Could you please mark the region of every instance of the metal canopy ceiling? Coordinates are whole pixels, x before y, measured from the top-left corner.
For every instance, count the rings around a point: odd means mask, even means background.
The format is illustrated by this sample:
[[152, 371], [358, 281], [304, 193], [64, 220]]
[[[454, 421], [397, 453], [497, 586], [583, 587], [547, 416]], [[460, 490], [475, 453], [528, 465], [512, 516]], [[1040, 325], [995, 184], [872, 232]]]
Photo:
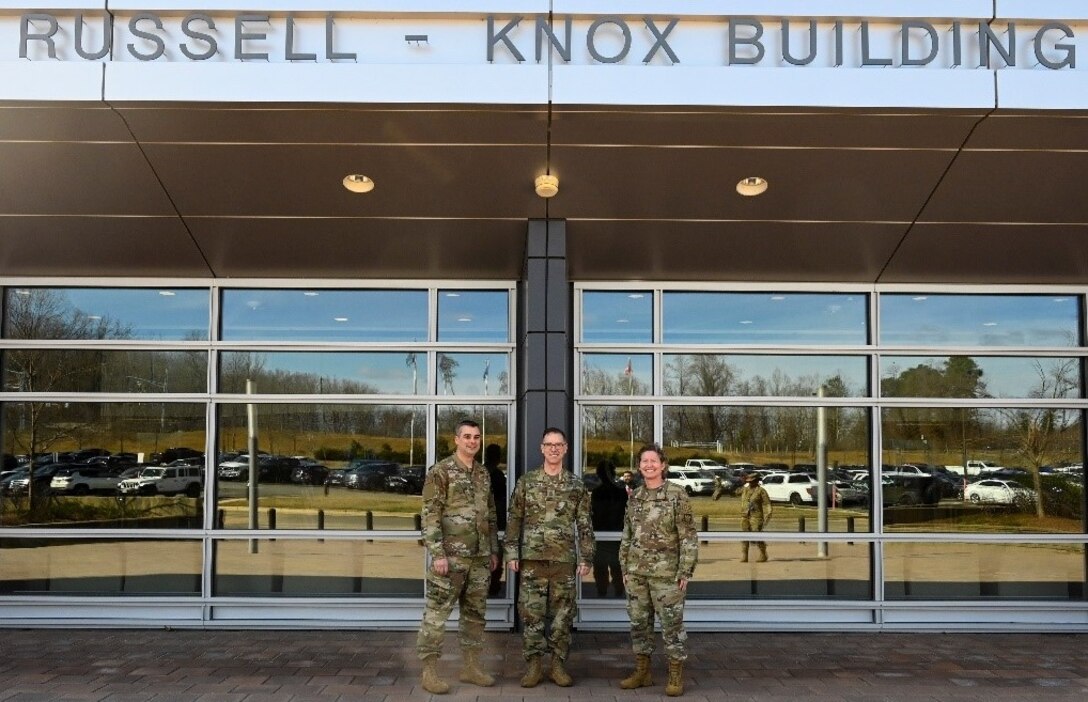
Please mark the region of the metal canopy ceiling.
[[[1081, 114], [1029, 113], [587, 108], [375, 107], [352, 105], [8, 104], [0, 105], [0, 269], [5, 275], [88, 276], [408, 278], [518, 278], [523, 262], [527, 218], [566, 218], [572, 280], [831, 281], [870, 283], [1084, 283], [1088, 278], [1088, 119]], [[560, 194], [547, 202], [533, 194], [533, 178], [548, 170], [560, 178]], [[755, 174], [769, 180], [770, 190], [758, 198], [742, 198], [733, 189], [738, 180]], [[356, 171], [374, 178], [378, 188], [365, 196], [343, 190], [341, 178]]]

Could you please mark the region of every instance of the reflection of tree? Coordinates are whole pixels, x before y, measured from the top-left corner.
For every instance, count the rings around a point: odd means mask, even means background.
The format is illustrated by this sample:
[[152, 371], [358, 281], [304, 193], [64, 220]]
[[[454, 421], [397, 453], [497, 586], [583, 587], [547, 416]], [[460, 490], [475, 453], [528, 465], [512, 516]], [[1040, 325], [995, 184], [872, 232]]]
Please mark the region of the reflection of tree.
[[[1030, 469], [1035, 492], [1037, 517], [1045, 517], [1041, 475], [1039, 469], [1043, 466], [1079, 454], [1078, 444], [1080, 432], [1076, 430], [1078, 423], [1079, 412], [1055, 408], [1005, 409], [1004, 414], [1008, 428], [1016, 442], [1016, 453], [1024, 459]], [[1061, 358], [1052, 360], [1045, 368], [1042, 361], [1035, 361], [1033, 365], [1036, 375], [1036, 384], [1029, 396], [1034, 399], [1059, 399], [1068, 397], [1080, 387], [1079, 364], [1075, 359]]]
[[[915, 408], [892, 407], [884, 409], [886, 445], [900, 447], [921, 446], [923, 435], [930, 446], [960, 446], [965, 455], [967, 444], [978, 434], [980, 421], [978, 410], [970, 408], [947, 408], [943, 407]], [[901, 372], [894, 372], [881, 380], [881, 390], [884, 397], [956, 398], [961, 399], [988, 397], [982, 370], [970, 356], [951, 356], [940, 365], [920, 364]]]
[[456, 369], [459, 363], [456, 359], [447, 354], [439, 354], [438, 364], [439, 372], [443, 382], [444, 394], [455, 394], [453, 385], [453, 381], [456, 376]]

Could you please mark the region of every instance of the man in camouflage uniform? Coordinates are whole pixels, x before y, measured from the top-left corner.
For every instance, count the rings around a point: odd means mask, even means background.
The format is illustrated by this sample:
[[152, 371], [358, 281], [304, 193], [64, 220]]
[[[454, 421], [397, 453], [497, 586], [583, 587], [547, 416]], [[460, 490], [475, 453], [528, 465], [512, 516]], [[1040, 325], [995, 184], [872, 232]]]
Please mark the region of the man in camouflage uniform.
[[[521, 681], [522, 687], [535, 687], [543, 677], [541, 657], [550, 650], [551, 654], [550, 678], [559, 686], [568, 687], [574, 682], [563, 666], [569, 652], [572, 624], [577, 612], [575, 569], [583, 578], [591, 571], [595, 546], [589, 493], [582, 481], [564, 468], [563, 461], [567, 451], [567, 437], [561, 429], [551, 427], [544, 431], [541, 448], [544, 459], [543, 466], [522, 476], [517, 482], [511, 501], [505, 538], [505, 556], [511, 571], [520, 573], [519, 612], [524, 626], [523, 655], [527, 662], [526, 672]], [[550, 636], [546, 636], [548, 608], [551, 608]]]
[[677, 696], [683, 693], [683, 662], [687, 657], [683, 613], [687, 586], [692, 577], [698, 559], [698, 538], [690, 502], [683, 488], [666, 480], [667, 459], [661, 448], [654, 444], [640, 448], [638, 457], [643, 486], [635, 490], [628, 503], [620, 547], [620, 561], [627, 590], [633, 649], [636, 656], [636, 670], [620, 683], [621, 688], [630, 689], [653, 685], [649, 669], [650, 657], [654, 649], [654, 615], [660, 616], [669, 669], [666, 695]]
[[481, 686], [492, 686], [495, 680], [479, 668], [479, 658], [485, 624], [486, 601], [491, 572], [499, 566], [499, 557], [495, 505], [487, 469], [474, 460], [482, 442], [479, 425], [471, 420], [462, 420], [457, 426], [455, 436], [456, 453], [429, 468], [423, 491], [422, 537], [431, 562], [427, 575], [427, 601], [417, 640], [418, 655], [423, 662], [423, 688], [432, 694], [448, 693], [449, 687], [438, 675], [437, 665], [446, 623], [455, 605], [460, 607], [459, 632], [464, 664], [459, 680]]
[[[758, 473], [751, 473], [745, 476], [745, 483], [740, 495], [741, 513], [741, 530], [746, 532], [753, 531], [762, 531], [766, 523], [770, 520], [772, 513], [771, 501], [767, 492], [760, 484], [760, 477]], [[754, 543], [759, 551], [758, 562], [764, 562], [768, 560], [766, 542], [761, 541], [753, 542], [743, 541], [741, 545], [741, 562], [748, 562], [749, 544]]]

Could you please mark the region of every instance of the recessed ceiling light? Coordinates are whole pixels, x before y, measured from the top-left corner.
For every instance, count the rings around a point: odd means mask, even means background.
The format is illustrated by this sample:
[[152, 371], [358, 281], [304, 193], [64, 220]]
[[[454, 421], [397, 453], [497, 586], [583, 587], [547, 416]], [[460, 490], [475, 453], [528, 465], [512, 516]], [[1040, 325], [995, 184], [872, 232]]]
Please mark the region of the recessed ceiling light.
[[751, 320], [741, 320], [738, 324], [745, 325], [749, 325], [753, 323], [753, 321]]
[[366, 193], [372, 191], [375, 187], [375, 182], [367, 176], [360, 174], [350, 174], [345, 176], [342, 182], [344, 187], [348, 190], [354, 193]]
[[31, 291], [27, 289], [17, 289], [15, 290], [16, 294], [24, 296], [29, 296], [31, 293]]
[[345, 322], [349, 321], [349, 317], [334, 317], [334, 321], [339, 322]]
[[103, 317], [99, 315], [90, 315], [89, 314], [88, 319], [95, 321], [100, 321]]
[[924, 301], [928, 299], [928, 297], [926, 296], [916, 296], [911, 298], [914, 301]]
[[622, 318], [624, 319], [618, 319], [617, 318], [616, 323], [620, 324], [624, 324], [629, 323], [628, 319]]
[[318, 292], [310, 291], [306, 291], [302, 293], [304, 294], [302, 295], [311, 297], [315, 296], [318, 296], [319, 294]]
[[627, 296], [631, 299], [641, 299], [645, 296], [644, 295], [640, 293], [632, 293]]
[[449, 292], [445, 293], [446, 298], [447, 297], [452, 298], [460, 297], [460, 293], [454, 292]]
[[545, 174], [536, 177], [534, 184], [534, 188], [537, 195], [542, 198], [551, 198], [558, 194], [559, 190], [559, 181], [556, 176], [549, 174]]
[[1069, 299], [1067, 298], [1055, 298], [1054, 297], [1053, 302], [1057, 303], [1061, 303], [1066, 301]]
[[471, 322], [472, 318], [468, 316], [457, 317], [457, 322]]
[[761, 177], [755, 176], [750, 176], [739, 181], [736, 186], [736, 191], [741, 195], [747, 197], [753, 197], [763, 194], [769, 187], [768, 181]]
[[164, 296], [168, 297], [177, 295], [176, 294], [176, 293], [172, 291], [163, 290], [158, 293], [160, 296]]
[[779, 295], [774, 295], [769, 298], [773, 301], [781, 301], [785, 300], [785, 296]]
[[993, 327], [998, 325], [998, 323], [996, 322], [986, 322], [981, 326], [988, 327]]

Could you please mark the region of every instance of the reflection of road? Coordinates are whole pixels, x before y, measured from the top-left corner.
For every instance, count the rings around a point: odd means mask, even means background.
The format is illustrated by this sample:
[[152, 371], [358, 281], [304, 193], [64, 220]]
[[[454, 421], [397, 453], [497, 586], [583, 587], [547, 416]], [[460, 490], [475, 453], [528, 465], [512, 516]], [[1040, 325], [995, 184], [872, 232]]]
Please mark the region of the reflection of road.
[[[275, 508], [276, 529], [319, 529], [319, 510], [307, 509]], [[367, 530], [368, 523], [365, 511], [332, 511], [324, 510], [324, 530]], [[380, 514], [373, 513], [372, 520], [372, 530], [392, 530], [403, 531], [416, 529], [413, 516]], [[223, 527], [229, 529], [248, 529], [248, 507], [244, 504], [221, 504], [220, 509], [224, 520]], [[259, 528], [265, 529], [269, 528], [269, 508], [260, 508], [259, 513]]]

